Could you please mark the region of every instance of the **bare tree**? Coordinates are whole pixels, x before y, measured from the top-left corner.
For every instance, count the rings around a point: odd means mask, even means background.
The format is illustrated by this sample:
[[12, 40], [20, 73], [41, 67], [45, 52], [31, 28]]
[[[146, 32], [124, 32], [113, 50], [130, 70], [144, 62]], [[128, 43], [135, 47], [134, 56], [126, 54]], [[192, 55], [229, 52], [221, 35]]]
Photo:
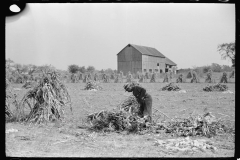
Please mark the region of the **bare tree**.
[[222, 59], [226, 59], [229, 58], [232, 62], [232, 66], [235, 67], [235, 42], [231, 42], [233, 43], [225, 43], [218, 45], [218, 50], [221, 55]]

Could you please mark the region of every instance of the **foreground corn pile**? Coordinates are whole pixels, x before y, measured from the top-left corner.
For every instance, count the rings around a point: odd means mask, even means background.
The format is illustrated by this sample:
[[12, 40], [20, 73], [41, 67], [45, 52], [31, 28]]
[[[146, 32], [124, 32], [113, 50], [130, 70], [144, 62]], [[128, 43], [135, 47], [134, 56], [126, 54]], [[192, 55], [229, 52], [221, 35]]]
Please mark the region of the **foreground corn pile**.
[[156, 139], [155, 144], [155, 146], [159, 146], [165, 149], [175, 151], [194, 151], [192, 152], [199, 150], [203, 152], [207, 152], [205, 151], [209, 150], [213, 152], [214, 152], [218, 149], [212, 145], [214, 144], [209, 140], [203, 139], [197, 139], [193, 140], [188, 137], [185, 138], [170, 139], [162, 140]]
[[98, 85], [98, 82], [90, 80], [90, 81], [87, 82], [85, 87], [84, 90], [95, 90], [93, 89], [97, 90], [101, 90], [102, 88], [102, 87]]
[[221, 84], [220, 83], [213, 85], [209, 85], [204, 88], [203, 89], [203, 90], [208, 92], [215, 91], [224, 91], [228, 90], [228, 89], [227, 85]]
[[174, 85], [174, 83], [170, 83], [161, 89], [163, 90], [161, 91], [166, 91], [164, 90], [171, 91], [178, 91], [182, 89], [177, 85]]
[[159, 132], [156, 130], [164, 130], [166, 134], [167, 133], [171, 134], [175, 136], [185, 136], [183, 137], [190, 136], [199, 136], [212, 137], [219, 134], [227, 133], [231, 134], [235, 134], [235, 127], [230, 125], [231, 124], [227, 124], [227, 121], [223, 121], [220, 119], [218, 120], [209, 112], [202, 115], [190, 116], [187, 118], [179, 118], [171, 119], [170, 121], [158, 124], [153, 127], [155, 132]]
[[134, 96], [130, 96], [120, 104], [117, 109], [110, 111], [102, 111], [88, 115], [87, 119], [90, 125], [90, 129], [100, 131], [98, 130], [111, 131], [121, 131], [125, 130], [131, 132], [136, 132], [141, 130], [144, 128], [145, 122], [142, 118], [138, 117], [139, 108], [139, 104]]
[[108, 131], [125, 131], [137, 133], [141, 134], [150, 132], [153, 133], [158, 133], [162, 131], [167, 134], [170, 134], [174, 136], [199, 136], [212, 137], [216, 135], [225, 133], [230, 134], [235, 134], [235, 127], [228, 124], [220, 119], [215, 118], [210, 112], [206, 113], [203, 115], [192, 116], [192, 115], [187, 118], [178, 118], [170, 119], [166, 121], [159, 123], [154, 122], [154, 121], [159, 115], [153, 113], [153, 124], [148, 122], [138, 116], [139, 109], [139, 105], [134, 96], [130, 96], [118, 106], [118, 108], [112, 111], [102, 111], [88, 115], [87, 118], [89, 124], [90, 124], [89, 128], [96, 131], [101, 131], [99, 130]]

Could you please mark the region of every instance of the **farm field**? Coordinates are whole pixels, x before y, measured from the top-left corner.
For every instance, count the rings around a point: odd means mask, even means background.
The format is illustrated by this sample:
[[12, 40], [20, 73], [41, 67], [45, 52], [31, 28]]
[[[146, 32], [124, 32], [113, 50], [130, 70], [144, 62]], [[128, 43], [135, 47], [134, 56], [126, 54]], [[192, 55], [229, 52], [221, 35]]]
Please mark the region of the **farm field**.
[[[6, 156], [17, 157], [233, 157], [235, 150], [235, 136], [218, 135], [212, 138], [201, 137], [212, 141], [217, 150], [213, 152], [209, 151], [183, 152], [171, 152], [163, 149], [155, 144], [156, 139], [161, 140], [163, 139], [176, 138], [164, 133], [139, 135], [133, 134], [110, 132], [105, 133], [95, 132], [90, 132], [82, 127], [82, 122], [88, 114], [104, 110], [110, 110], [117, 107], [122, 101], [132, 94], [124, 91], [123, 87], [124, 83], [99, 83], [103, 90], [97, 91], [90, 91], [84, 90], [85, 83], [66, 83], [70, 96], [71, 96], [73, 112], [68, 108], [65, 111], [65, 118], [64, 122], [55, 122], [44, 125], [28, 125], [17, 123], [6, 123], [6, 130], [15, 129], [18, 131], [6, 133]], [[170, 117], [185, 117], [192, 113], [203, 115], [204, 112], [210, 112], [218, 118], [228, 114], [228, 118], [235, 124], [235, 83], [226, 83], [229, 89], [234, 94], [218, 92], [204, 92], [203, 89], [208, 84], [204, 83], [182, 83], [178, 84], [181, 89], [186, 90], [186, 93], [159, 91], [168, 83], [140, 83], [153, 98], [153, 107], [164, 113]], [[14, 90], [20, 100], [28, 90], [26, 89]], [[21, 88], [21, 84], [14, 84], [12, 88]], [[196, 137], [189, 137], [195, 140]]]

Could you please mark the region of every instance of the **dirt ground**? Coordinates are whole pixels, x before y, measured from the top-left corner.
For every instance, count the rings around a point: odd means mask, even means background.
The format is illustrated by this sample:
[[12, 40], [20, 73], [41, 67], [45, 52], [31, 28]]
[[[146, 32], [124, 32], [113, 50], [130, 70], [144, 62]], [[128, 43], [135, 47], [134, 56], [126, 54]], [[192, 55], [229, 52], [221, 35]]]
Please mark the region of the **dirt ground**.
[[[91, 132], [82, 127], [82, 120], [90, 113], [102, 110], [110, 110], [114, 108], [131, 94], [123, 91], [123, 83], [100, 83], [104, 90], [99, 91], [89, 91], [83, 90], [85, 83], [67, 84], [72, 101], [73, 112], [71, 114], [70, 109], [66, 109], [65, 113], [66, 117], [64, 122], [56, 122], [40, 125], [34, 125], [15, 123], [6, 123], [6, 141], [6, 156], [11, 157], [233, 157], [235, 152], [235, 136], [218, 135], [212, 138], [206, 138], [211, 140], [217, 149], [215, 152], [207, 151], [185, 152], [171, 152], [156, 145], [155, 142], [158, 139], [162, 139], [175, 138], [165, 133], [139, 135], [133, 134], [128, 134], [125, 132], [118, 133], [114, 132], [108, 133]], [[226, 84], [234, 94], [217, 92], [204, 92], [202, 89], [208, 84], [204, 83], [196, 83], [198, 84], [185, 83], [179, 84], [180, 88], [186, 90], [186, 93], [171, 92], [159, 90], [168, 83], [140, 83], [153, 98], [153, 108], [156, 108], [170, 117], [183, 117], [193, 112], [199, 114], [201, 114], [207, 111], [218, 117], [225, 115], [235, 123], [235, 83]], [[18, 99], [21, 99], [28, 90], [22, 89], [13, 91], [18, 95]], [[13, 85], [13, 88], [21, 88], [22, 85]], [[15, 132], [7, 132], [11, 129], [15, 129]], [[196, 140], [198, 137], [189, 137]]]

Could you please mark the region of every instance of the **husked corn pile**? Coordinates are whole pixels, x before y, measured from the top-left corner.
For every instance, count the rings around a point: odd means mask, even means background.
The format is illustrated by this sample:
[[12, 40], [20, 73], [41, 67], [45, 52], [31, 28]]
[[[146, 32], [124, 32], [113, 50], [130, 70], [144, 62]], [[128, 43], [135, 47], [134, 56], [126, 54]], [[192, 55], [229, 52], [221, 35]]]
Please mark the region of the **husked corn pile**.
[[177, 151], [192, 151], [194, 152], [198, 150], [202, 152], [207, 152], [205, 151], [209, 150], [212, 152], [218, 151], [216, 147], [214, 147], [214, 142], [213, 144], [210, 140], [202, 139], [197, 139], [193, 140], [188, 137], [184, 138], [180, 137], [181, 138], [172, 139], [168, 139], [164, 140], [156, 139], [155, 144], [155, 146], [158, 146], [162, 148], [176, 152]]
[[102, 87], [98, 85], [98, 82], [90, 80], [90, 81], [87, 82], [85, 87], [84, 90], [93, 90], [91, 89], [101, 90], [102, 88]]
[[174, 83], [170, 83], [161, 89], [163, 90], [161, 91], [166, 91], [164, 90], [171, 91], [178, 91], [182, 89], [177, 85], [174, 85]]
[[173, 119], [171, 121], [156, 125], [155, 131], [159, 129], [160, 130], [165, 130], [166, 133], [169, 133], [175, 136], [201, 136], [212, 137], [218, 134], [228, 133], [233, 134], [235, 134], [235, 127], [233, 127], [228, 124], [223, 124], [226, 122], [219, 120], [218, 120], [209, 112], [202, 115], [198, 115], [194, 117], [191, 116], [187, 118], [183, 118]]
[[209, 85], [204, 88], [203, 89], [203, 90], [208, 92], [215, 91], [224, 91], [228, 90], [228, 86], [223, 84], [218, 83], [214, 85]]

